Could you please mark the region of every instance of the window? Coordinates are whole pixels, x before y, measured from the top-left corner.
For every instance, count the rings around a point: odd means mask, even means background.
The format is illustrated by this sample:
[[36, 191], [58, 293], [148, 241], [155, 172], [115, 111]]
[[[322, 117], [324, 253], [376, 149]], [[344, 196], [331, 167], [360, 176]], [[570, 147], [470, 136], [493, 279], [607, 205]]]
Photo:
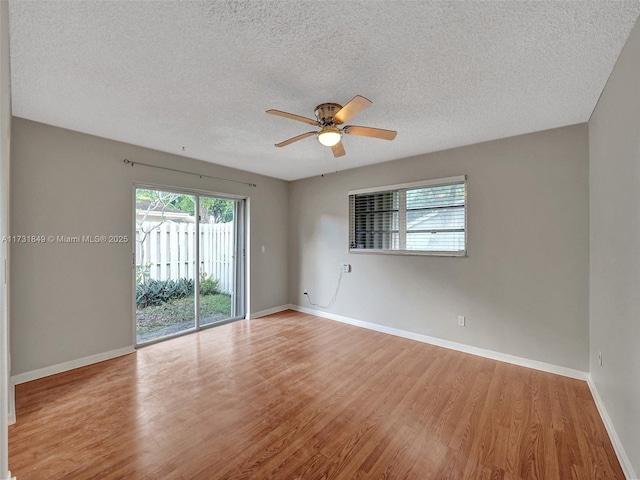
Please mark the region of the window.
[[407, 184], [373, 188], [349, 192], [350, 211], [349, 215], [350, 227], [350, 252], [363, 252], [462, 256], [466, 256], [466, 176], [453, 177]]

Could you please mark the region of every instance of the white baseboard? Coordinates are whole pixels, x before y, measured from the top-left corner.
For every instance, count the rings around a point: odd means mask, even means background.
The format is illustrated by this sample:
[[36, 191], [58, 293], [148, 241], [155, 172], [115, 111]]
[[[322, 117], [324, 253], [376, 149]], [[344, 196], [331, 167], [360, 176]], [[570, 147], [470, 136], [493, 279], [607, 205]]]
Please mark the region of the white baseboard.
[[638, 480], [638, 476], [634, 470], [630, 460], [625, 451], [610, 418], [591, 375], [588, 375], [587, 382], [598, 410], [602, 419], [615, 451], [624, 473], [628, 480]]
[[129, 346], [93, 355], [47, 367], [19, 374], [11, 377], [12, 384], [16, 385], [41, 378], [96, 363], [129, 354], [135, 351], [134, 346]]
[[348, 324], [425, 343], [504, 362], [555, 374], [586, 381], [589, 373], [582, 371], [516, 356], [481, 348], [442, 339], [378, 324], [367, 322], [325, 312], [319, 311], [296, 305], [289, 305], [291, 309]]
[[293, 306], [289, 304], [283, 305], [264, 310], [252, 313], [247, 316], [248, 319], [253, 319], [281, 312], [289, 309], [293, 309]]

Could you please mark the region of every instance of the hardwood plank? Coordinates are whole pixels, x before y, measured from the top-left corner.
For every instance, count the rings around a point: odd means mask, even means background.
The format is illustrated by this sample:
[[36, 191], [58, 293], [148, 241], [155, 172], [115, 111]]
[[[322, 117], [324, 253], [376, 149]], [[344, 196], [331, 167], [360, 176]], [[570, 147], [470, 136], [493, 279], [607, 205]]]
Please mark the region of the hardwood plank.
[[503, 480], [624, 478], [603, 424], [585, 382], [523, 368], [290, 311], [258, 319], [233, 323], [140, 349], [134, 354], [16, 386], [17, 423], [10, 427], [10, 468], [21, 480], [60, 479], [166, 479], [170, 480], [273, 479], [475, 479]]

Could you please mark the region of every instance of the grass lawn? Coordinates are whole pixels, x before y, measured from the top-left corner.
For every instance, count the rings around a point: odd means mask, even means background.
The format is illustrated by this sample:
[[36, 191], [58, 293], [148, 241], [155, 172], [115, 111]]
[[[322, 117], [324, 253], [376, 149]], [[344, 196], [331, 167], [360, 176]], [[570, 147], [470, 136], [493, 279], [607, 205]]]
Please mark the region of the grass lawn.
[[[161, 305], [139, 308], [136, 311], [137, 329], [138, 334], [150, 332], [186, 322], [193, 321], [194, 317], [194, 298], [192, 296], [170, 301]], [[217, 314], [225, 314], [230, 317], [231, 311], [231, 299], [229, 294], [221, 294], [203, 295], [200, 299], [200, 318], [205, 318]]]

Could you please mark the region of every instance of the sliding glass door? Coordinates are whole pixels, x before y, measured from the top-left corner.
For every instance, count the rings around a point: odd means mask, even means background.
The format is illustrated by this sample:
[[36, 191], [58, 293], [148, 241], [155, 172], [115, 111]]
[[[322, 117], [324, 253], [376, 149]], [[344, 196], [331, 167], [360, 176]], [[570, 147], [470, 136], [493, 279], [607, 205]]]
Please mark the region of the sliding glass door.
[[239, 318], [244, 315], [244, 256], [238, 254], [244, 252], [244, 200], [141, 187], [136, 189], [135, 292], [136, 344], [142, 345]]
[[234, 268], [236, 253], [236, 202], [229, 200], [212, 197], [200, 196], [200, 206], [199, 224], [200, 260], [199, 264], [200, 272], [200, 302], [199, 317], [201, 325], [207, 325], [219, 322], [235, 316], [235, 310], [234, 306], [236, 273]]

